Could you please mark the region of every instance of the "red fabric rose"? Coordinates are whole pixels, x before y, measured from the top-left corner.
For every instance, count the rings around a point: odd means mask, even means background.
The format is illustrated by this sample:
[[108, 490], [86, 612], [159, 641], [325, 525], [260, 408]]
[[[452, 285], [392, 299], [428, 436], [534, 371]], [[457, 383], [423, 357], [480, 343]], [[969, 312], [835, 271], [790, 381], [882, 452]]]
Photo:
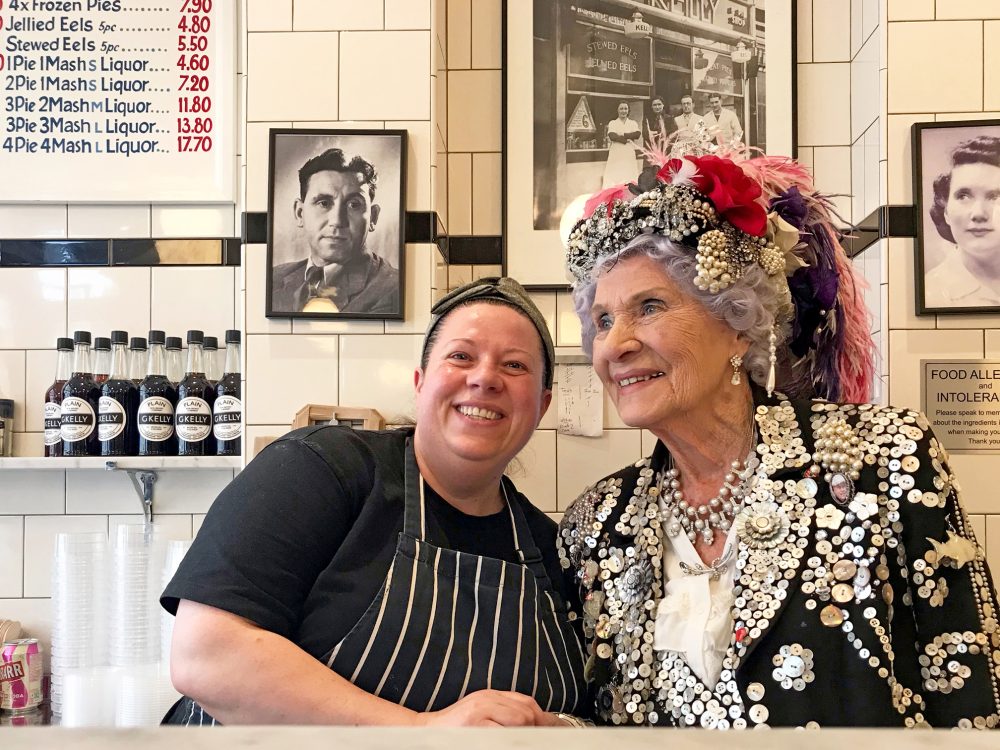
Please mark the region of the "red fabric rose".
[[[700, 157], [685, 157], [697, 166], [697, 173], [690, 178], [696, 189], [709, 199], [720, 216], [741, 230], [755, 236], [764, 236], [767, 224], [767, 211], [757, 200], [762, 194], [761, 187], [751, 179], [732, 161], [715, 156], [708, 155]], [[672, 175], [681, 169], [683, 163], [678, 159], [671, 159], [658, 173], [657, 177], [669, 183]]]

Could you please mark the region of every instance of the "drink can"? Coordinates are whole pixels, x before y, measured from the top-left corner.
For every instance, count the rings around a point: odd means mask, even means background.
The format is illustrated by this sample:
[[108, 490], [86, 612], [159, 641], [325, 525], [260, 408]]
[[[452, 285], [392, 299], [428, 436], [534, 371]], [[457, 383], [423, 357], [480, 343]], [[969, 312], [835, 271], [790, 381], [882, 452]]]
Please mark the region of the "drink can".
[[48, 724], [45, 713], [40, 707], [32, 710], [19, 713], [6, 713], [0, 714], [0, 727], [7, 726], [44, 726]]
[[36, 639], [21, 639], [5, 642], [0, 649], [0, 711], [10, 714], [19, 714], [34, 711], [41, 705], [43, 695], [42, 688], [43, 666], [41, 648]]

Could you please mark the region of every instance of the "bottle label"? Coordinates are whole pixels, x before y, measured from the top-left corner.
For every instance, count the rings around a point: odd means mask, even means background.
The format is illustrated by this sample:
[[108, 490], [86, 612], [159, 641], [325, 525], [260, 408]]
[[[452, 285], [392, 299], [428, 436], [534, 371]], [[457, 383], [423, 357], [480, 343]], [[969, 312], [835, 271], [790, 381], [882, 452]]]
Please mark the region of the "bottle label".
[[44, 444], [50, 446], [60, 444], [62, 439], [61, 432], [61, 404], [54, 402], [46, 402], [44, 405]]
[[186, 442], [197, 442], [205, 440], [210, 434], [212, 429], [212, 413], [208, 403], [203, 399], [196, 397], [186, 397], [178, 401], [176, 412], [176, 427], [178, 438]]
[[127, 416], [124, 408], [120, 402], [113, 398], [104, 396], [99, 398], [98, 423], [98, 430], [99, 440], [103, 442], [110, 441], [120, 436], [126, 427]]
[[160, 442], [168, 440], [174, 433], [174, 410], [169, 400], [159, 396], [152, 396], [142, 401], [137, 412], [137, 425], [140, 436], [145, 439], [154, 442]]
[[60, 432], [62, 440], [68, 442], [77, 442], [85, 440], [93, 433], [95, 426], [95, 415], [92, 405], [85, 399], [72, 396], [63, 399], [61, 407]]
[[214, 405], [213, 424], [213, 435], [218, 440], [228, 441], [240, 438], [242, 434], [242, 406], [241, 399], [230, 395], [224, 395], [217, 398]]

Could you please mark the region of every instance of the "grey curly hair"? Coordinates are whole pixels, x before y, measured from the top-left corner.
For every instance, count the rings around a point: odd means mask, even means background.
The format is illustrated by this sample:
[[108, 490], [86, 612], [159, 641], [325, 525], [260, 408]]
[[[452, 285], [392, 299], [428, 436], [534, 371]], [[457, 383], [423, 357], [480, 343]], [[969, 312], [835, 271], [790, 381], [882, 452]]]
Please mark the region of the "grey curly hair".
[[[769, 369], [769, 337], [775, 321], [775, 311], [780, 309], [787, 293], [772, 282], [760, 266], [752, 264], [745, 268], [742, 277], [726, 289], [715, 293], [699, 290], [693, 283], [696, 273], [696, 257], [691, 249], [673, 242], [662, 235], [644, 234], [633, 239], [618, 254], [606, 258], [596, 266], [586, 281], [577, 283], [573, 290], [574, 307], [582, 327], [582, 345], [587, 356], [592, 359], [596, 332], [591, 315], [598, 279], [623, 258], [645, 255], [659, 263], [671, 279], [684, 293], [700, 302], [710, 315], [727, 324], [750, 343], [743, 361], [744, 367], [758, 385], [765, 386]], [[782, 346], [791, 328], [786, 324], [777, 327], [777, 384], [780, 391], [783, 371], [787, 368], [787, 348]]]

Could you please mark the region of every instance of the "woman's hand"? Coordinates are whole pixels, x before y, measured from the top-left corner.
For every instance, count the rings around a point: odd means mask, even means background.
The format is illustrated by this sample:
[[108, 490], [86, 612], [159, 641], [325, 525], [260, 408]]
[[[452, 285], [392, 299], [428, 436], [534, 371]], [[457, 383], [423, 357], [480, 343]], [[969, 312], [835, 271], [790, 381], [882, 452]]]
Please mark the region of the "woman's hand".
[[486, 689], [469, 694], [447, 708], [437, 711], [419, 714], [416, 723], [422, 726], [454, 727], [465, 726], [495, 727], [500, 726], [558, 726], [563, 724], [557, 717], [542, 710], [532, 697], [515, 692]]

